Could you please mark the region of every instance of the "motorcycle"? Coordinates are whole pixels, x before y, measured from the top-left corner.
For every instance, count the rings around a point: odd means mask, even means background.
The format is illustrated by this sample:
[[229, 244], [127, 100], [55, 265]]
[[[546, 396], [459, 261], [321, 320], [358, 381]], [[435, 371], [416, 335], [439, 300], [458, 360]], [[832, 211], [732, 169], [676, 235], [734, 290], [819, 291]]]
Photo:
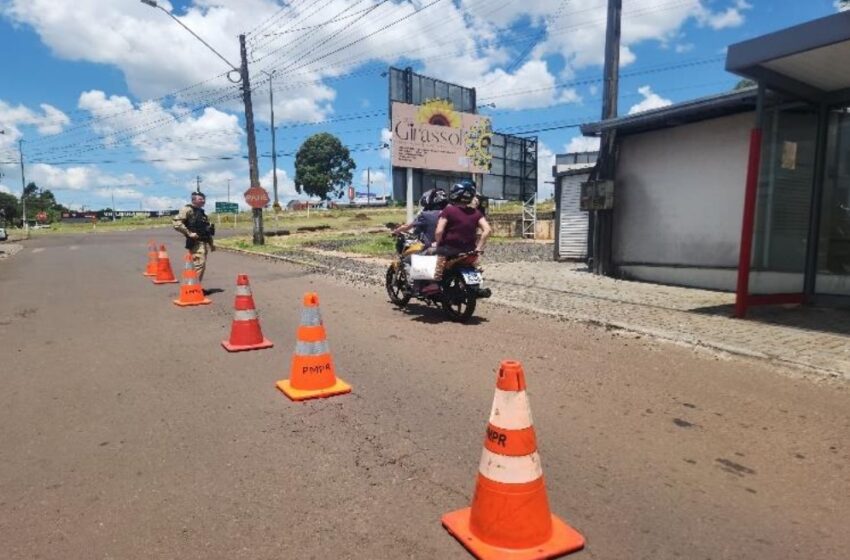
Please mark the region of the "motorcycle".
[[421, 253], [425, 248], [421, 241], [409, 235], [396, 234], [396, 256], [386, 272], [386, 289], [392, 303], [403, 309], [413, 298], [424, 302], [428, 305], [440, 306], [451, 320], [464, 323], [468, 321], [474, 313], [478, 299], [491, 297], [491, 291], [483, 286], [483, 271], [476, 265], [479, 253], [474, 251], [447, 258], [443, 270], [442, 278], [437, 284], [438, 290], [423, 292], [423, 287], [431, 282], [412, 280], [410, 276], [411, 259], [412, 255]]

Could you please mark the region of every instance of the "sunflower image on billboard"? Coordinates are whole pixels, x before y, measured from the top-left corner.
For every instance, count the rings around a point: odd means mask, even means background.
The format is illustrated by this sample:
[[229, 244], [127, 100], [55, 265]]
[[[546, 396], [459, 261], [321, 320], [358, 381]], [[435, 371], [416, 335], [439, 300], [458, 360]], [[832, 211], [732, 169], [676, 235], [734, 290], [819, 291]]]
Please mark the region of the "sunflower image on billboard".
[[489, 173], [491, 161], [489, 147], [492, 135], [490, 120], [480, 115], [455, 111], [452, 103], [446, 100], [429, 100], [419, 106], [396, 102], [392, 103], [392, 162], [394, 166], [443, 171], [474, 173]]

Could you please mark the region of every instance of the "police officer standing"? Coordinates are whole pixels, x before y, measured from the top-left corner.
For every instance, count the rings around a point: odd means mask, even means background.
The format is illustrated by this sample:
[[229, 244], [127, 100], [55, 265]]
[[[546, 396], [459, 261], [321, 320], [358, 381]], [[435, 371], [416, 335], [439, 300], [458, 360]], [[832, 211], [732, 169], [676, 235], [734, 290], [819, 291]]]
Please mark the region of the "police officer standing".
[[215, 250], [213, 239], [215, 228], [210, 222], [203, 208], [205, 204], [205, 195], [199, 191], [192, 192], [191, 203], [184, 206], [173, 220], [173, 227], [186, 237], [186, 248], [192, 255], [194, 267], [197, 273], [199, 282], [202, 282], [206, 266], [207, 254]]

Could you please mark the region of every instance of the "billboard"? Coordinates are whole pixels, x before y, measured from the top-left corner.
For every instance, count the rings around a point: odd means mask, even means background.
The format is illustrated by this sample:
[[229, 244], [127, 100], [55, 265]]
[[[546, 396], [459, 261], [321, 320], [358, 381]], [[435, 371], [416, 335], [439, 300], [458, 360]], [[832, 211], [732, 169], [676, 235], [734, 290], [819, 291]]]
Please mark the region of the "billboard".
[[484, 175], [481, 187], [483, 194], [488, 197], [497, 199], [526, 201], [537, 192], [537, 139], [533, 137], [524, 137], [495, 133], [492, 137], [490, 148], [492, 158], [490, 172]]
[[392, 102], [392, 164], [399, 167], [468, 173], [485, 173], [489, 171], [491, 157], [489, 148], [492, 132], [489, 119], [480, 115], [455, 111], [451, 102], [444, 100], [431, 100], [419, 106], [397, 102]]
[[[393, 198], [400, 201], [406, 199], [407, 169], [412, 169], [414, 199], [430, 188], [447, 188], [462, 178], [481, 174], [484, 178], [479, 188], [485, 196], [498, 199], [527, 201], [537, 190], [537, 138], [493, 133], [489, 119], [477, 114], [477, 90], [415, 73], [411, 68], [401, 69], [390, 67], [389, 72], [389, 108], [391, 117], [392, 173]], [[461, 134], [455, 136], [446, 129], [457, 128]], [[406, 123], [396, 129], [404, 118]]]
[[401, 69], [390, 67], [389, 72], [389, 102], [400, 102], [415, 105], [421, 105], [432, 99], [442, 99], [450, 102], [455, 109], [461, 112], [472, 113], [477, 113], [476, 96], [475, 88], [469, 88], [415, 73], [411, 68]]

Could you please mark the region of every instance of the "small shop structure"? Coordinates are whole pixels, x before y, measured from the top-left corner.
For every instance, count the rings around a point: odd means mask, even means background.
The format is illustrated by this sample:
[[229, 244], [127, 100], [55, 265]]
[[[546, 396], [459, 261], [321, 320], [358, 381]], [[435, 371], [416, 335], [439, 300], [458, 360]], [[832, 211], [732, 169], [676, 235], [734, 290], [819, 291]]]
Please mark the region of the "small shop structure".
[[744, 316], [749, 306], [778, 303], [850, 304], [850, 63], [850, 12], [843, 12], [728, 47], [726, 70], [752, 81], [753, 87], [682, 103], [649, 112], [583, 125], [583, 134], [596, 137], [606, 130], [616, 132], [617, 152], [611, 251], [615, 273], [623, 277], [736, 292], [736, 316]]

